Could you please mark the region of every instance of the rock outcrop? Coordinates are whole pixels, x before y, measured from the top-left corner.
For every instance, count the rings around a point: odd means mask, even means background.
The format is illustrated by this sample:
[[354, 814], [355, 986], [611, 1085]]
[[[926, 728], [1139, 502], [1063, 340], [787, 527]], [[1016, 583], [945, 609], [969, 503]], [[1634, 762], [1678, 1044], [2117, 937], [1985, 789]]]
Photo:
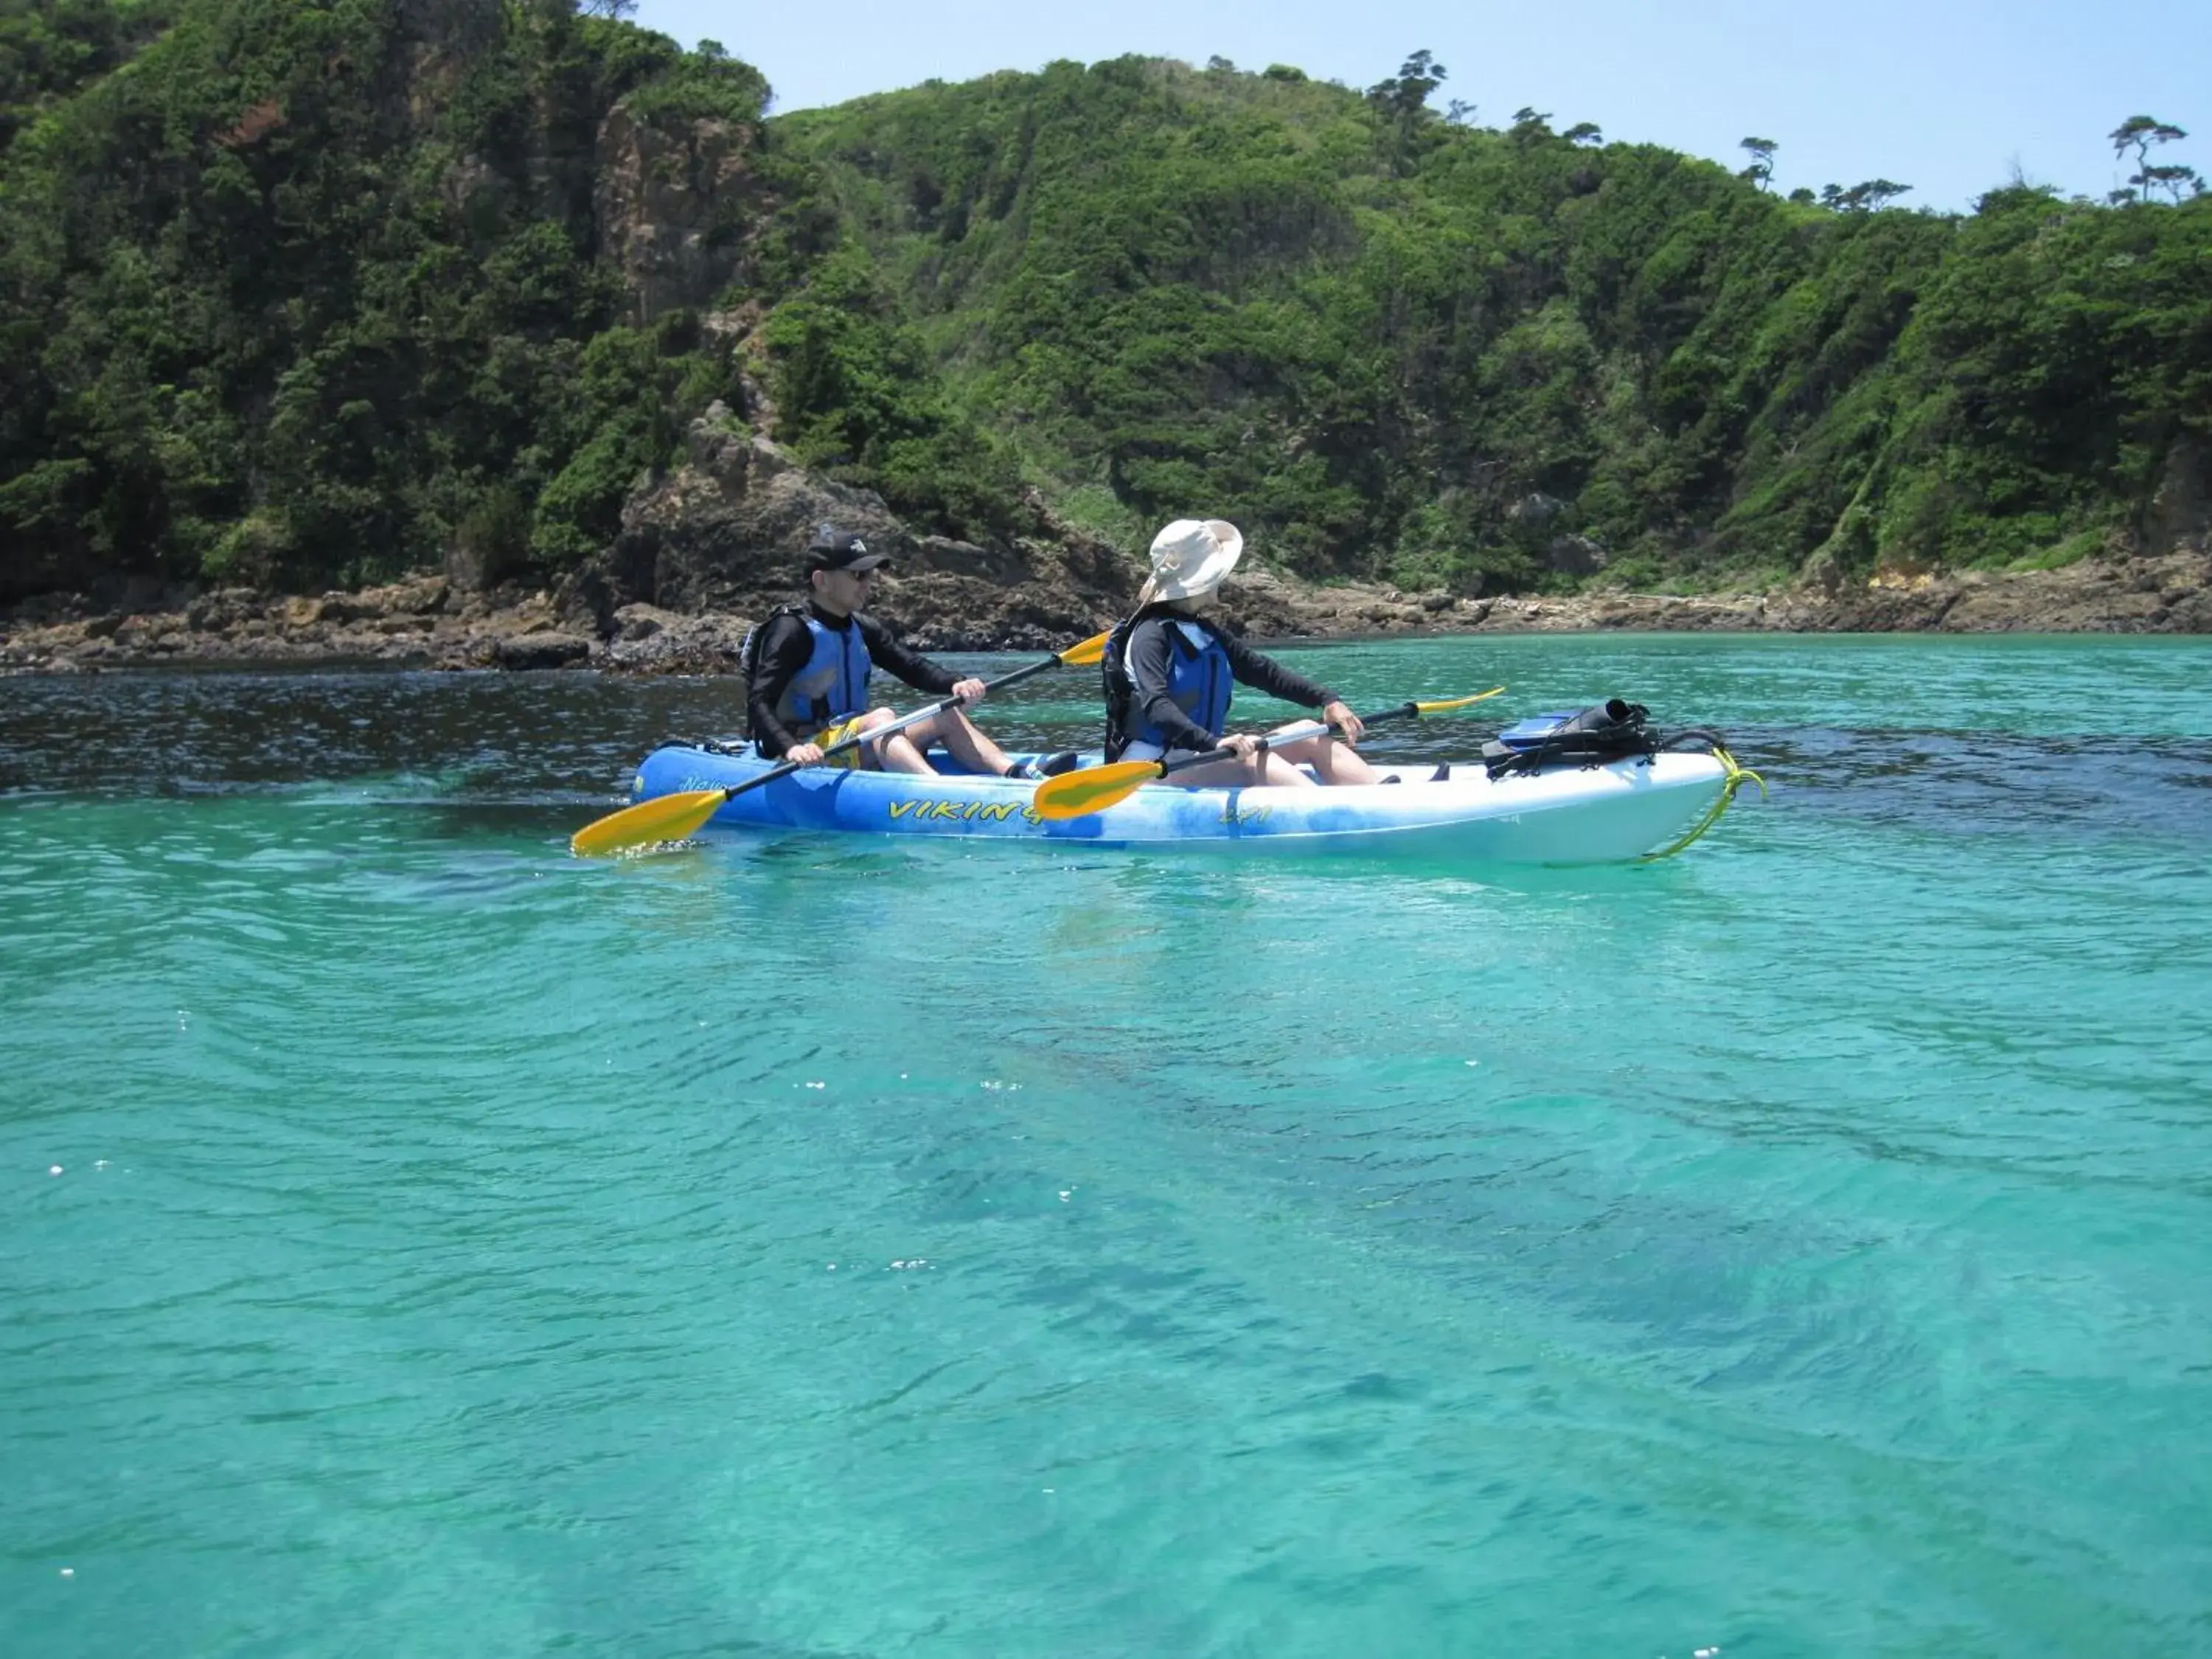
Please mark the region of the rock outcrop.
[[[1101, 629], [1128, 606], [1141, 573], [1106, 544], [1059, 520], [1037, 500], [1030, 503], [1035, 532], [993, 547], [911, 532], [876, 495], [812, 475], [767, 439], [749, 434], [718, 404], [689, 433], [689, 462], [630, 501], [614, 545], [569, 585], [572, 605], [615, 652], [661, 639], [651, 654], [662, 662], [679, 660], [672, 632], [719, 653], [723, 630], [678, 628], [665, 618], [725, 616], [757, 618], [803, 588], [803, 550], [816, 525], [830, 521], [892, 556], [874, 595], [875, 611], [921, 649], [1054, 648]], [[642, 623], [652, 631], [629, 639]]]
[[485, 594], [459, 596], [443, 576], [426, 576], [379, 587], [312, 596], [270, 595], [244, 588], [179, 589], [137, 594], [124, 607], [101, 608], [73, 595], [54, 595], [21, 607], [0, 623], [0, 671], [68, 672], [112, 667], [185, 663], [289, 664], [351, 662], [453, 668], [544, 668], [580, 665], [599, 648], [594, 638], [564, 625], [553, 595], [507, 589]]
[[708, 118], [661, 123], [638, 121], [627, 104], [617, 104], [605, 118], [598, 137], [593, 204], [600, 252], [619, 271], [629, 296], [635, 321], [647, 323], [672, 309], [706, 309], [737, 272], [745, 250], [745, 231], [763, 220], [764, 195], [751, 164], [759, 134], [755, 123]]

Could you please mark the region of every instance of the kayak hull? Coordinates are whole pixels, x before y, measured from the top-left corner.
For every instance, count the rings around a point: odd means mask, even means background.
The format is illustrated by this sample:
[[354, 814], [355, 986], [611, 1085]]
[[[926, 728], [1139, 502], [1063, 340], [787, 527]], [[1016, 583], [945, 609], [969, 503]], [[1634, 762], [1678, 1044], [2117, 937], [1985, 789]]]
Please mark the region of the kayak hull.
[[[1397, 782], [1357, 789], [1146, 786], [1103, 811], [1060, 822], [1042, 819], [1031, 806], [1036, 783], [955, 773], [932, 777], [817, 767], [800, 769], [724, 801], [709, 827], [820, 831], [1160, 850], [1211, 848], [1263, 854], [1333, 854], [1512, 864], [1581, 864], [1626, 861], [1666, 848], [1717, 805], [1730, 773], [1721, 760], [1699, 751], [1670, 753], [1492, 780], [1480, 763], [1455, 763], [1441, 781], [1434, 761], [1380, 769]], [[633, 802], [685, 791], [727, 788], [770, 769], [750, 753], [671, 744], [647, 757], [633, 781]]]

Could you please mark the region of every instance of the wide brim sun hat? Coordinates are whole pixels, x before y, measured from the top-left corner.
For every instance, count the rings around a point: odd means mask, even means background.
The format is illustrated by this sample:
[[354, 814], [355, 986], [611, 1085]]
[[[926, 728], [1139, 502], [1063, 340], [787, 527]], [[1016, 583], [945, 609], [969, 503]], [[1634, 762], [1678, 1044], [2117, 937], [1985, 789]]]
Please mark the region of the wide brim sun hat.
[[1243, 549], [1241, 533], [1228, 521], [1215, 520], [1178, 520], [1164, 526], [1155, 538], [1150, 550], [1153, 599], [1160, 601], [1200, 597], [1214, 591], [1236, 567]]

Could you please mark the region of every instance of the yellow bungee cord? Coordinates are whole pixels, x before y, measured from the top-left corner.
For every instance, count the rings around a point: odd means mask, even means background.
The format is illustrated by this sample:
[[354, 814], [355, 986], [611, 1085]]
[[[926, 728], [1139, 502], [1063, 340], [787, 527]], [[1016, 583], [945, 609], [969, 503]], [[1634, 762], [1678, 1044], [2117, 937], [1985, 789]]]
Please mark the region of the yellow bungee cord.
[[1663, 849], [1643, 855], [1639, 861], [1647, 862], [1657, 861], [1675, 855], [1696, 842], [1723, 815], [1743, 781], [1748, 780], [1758, 787], [1763, 799], [1767, 796], [1766, 785], [1758, 773], [1741, 766], [1726, 748], [1717, 745], [1711, 751], [1726, 768], [1722, 792], [1705, 815], [1684, 835]]

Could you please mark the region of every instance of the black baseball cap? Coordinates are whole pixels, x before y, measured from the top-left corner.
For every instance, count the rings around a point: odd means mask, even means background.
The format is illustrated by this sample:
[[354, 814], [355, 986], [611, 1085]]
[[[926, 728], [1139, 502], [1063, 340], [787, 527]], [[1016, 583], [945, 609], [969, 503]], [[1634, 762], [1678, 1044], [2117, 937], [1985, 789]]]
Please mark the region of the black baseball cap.
[[806, 549], [809, 570], [870, 571], [884, 563], [889, 555], [871, 551], [862, 537], [824, 525], [816, 530]]

